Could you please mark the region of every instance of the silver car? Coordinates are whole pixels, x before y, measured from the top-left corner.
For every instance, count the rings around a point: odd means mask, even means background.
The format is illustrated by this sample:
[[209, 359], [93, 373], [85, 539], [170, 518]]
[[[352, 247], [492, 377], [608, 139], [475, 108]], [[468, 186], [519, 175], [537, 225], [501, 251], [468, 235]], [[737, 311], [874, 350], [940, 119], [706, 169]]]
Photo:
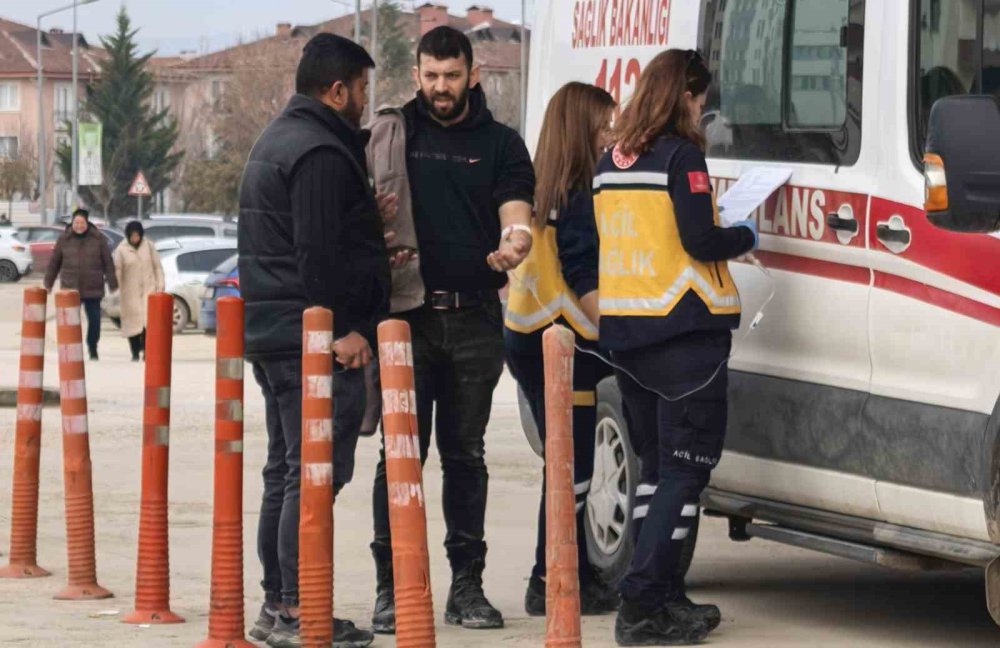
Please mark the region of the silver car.
[[162, 240], [183, 237], [197, 237], [230, 238], [235, 240], [237, 233], [236, 220], [219, 216], [203, 215], [172, 215], [167, 214], [152, 216], [142, 221], [145, 236], [155, 242]]

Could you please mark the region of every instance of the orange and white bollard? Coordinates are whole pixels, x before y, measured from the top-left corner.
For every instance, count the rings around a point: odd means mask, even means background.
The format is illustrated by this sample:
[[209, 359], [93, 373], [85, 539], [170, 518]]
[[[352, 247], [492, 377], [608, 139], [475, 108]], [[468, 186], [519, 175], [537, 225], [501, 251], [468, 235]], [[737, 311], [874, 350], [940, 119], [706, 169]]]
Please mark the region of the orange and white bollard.
[[581, 630], [574, 480], [574, 463], [572, 425], [572, 386], [574, 350], [574, 333], [563, 326], [554, 325], [543, 333], [546, 438], [545, 442], [546, 478], [546, 648], [578, 648], [582, 645]]
[[381, 376], [383, 423], [390, 525], [391, 529], [396, 620], [396, 645], [400, 648], [426, 648], [435, 645], [435, 637], [427, 539], [427, 528], [417, 418], [414, 369], [410, 327], [405, 321], [389, 320], [378, 325], [379, 360]]
[[209, 638], [197, 644], [197, 648], [253, 648], [254, 644], [245, 640], [244, 617], [242, 497], [243, 493], [243, 455], [244, 351], [244, 301], [237, 297], [220, 297], [217, 302], [215, 453], [212, 563], [209, 623]]
[[141, 493], [137, 558], [135, 610], [122, 618], [123, 623], [140, 624], [183, 623], [183, 618], [169, 610], [168, 474], [169, 454], [170, 392], [171, 381], [173, 296], [163, 292], [150, 294], [147, 300], [147, 333], [145, 359], [145, 387], [144, 391]]
[[108, 598], [114, 595], [97, 583], [96, 568], [92, 467], [90, 456], [88, 423], [79, 293], [74, 290], [59, 290], [55, 295], [63, 441], [63, 464], [68, 562], [68, 585], [54, 597], [61, 600], [84, 600]]
[[49, 572], [37, 565], [37, 536], [41, 427], [43, 403], [43, 374], [47, 291], [39, 286], [24, 289], [21, 342], [14, 450], [13, 483], [11, 498], [10, 564], [0, 570], [0, 578], [28, 578], [49, 576]]
[[305, 648], [329, 648], [333, 637], [333, 399], [333, 363], [332, 348], [333, 314], [328, 309], [313, 307], [303, 312], [302, 401], [301, 476], [299, 546], [300, 637]]

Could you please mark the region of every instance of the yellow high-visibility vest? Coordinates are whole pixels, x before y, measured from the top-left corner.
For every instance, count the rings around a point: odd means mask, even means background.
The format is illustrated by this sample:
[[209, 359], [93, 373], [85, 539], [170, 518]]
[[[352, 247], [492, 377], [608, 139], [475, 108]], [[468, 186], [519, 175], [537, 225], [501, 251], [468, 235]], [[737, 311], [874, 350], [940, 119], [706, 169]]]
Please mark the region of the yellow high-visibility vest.
[[[696, 260], [685, 251], [680, 238], [666, 172], [635, 171], [616, 169], [601, 172], [594, 180], [594, 204], [600, 243], [599, 298], [601, 316], [637, 316], [655, 317], [668, 315], [689, 289], [697, 294], [713, 315], [740, 314], [739, 296], [725, 261], [707, 263]], [[719, 217], [713, 194], [714, 221], [718, 225]]]
[[532, 223], [533, 245], [527, 257], [516, 270], [512, 271], [505, 320], [506, 327], [518, 333], [532, 333], [546, 327], [560, 318], [564, 318], [581, 337], [588, 340], [597, 340], [598, 330], [584, 313], [577, 297], [569, 288], [563, 277], [558, 255], [555, 225], [551, 222], [544, 230]]

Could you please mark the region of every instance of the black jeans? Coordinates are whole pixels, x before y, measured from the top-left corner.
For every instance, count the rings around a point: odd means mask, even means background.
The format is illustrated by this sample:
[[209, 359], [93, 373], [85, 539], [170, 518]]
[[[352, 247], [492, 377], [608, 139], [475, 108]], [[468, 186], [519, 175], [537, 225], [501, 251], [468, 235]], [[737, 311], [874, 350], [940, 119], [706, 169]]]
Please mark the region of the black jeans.
[[[484, 522], [487, 497], [488, 474], [485, 462], [485, 432], [490, 417], [493, 393], [503, 370], [504, 351], [501, 306], [495, 294], [480, 306], [450, 311], [436, 311], [426, 306], [399, 316], [410, 323], [413, 346], [421, 461], [426, 460], [433, 425], [443, 473], [443, 508], [446, 525], [445, 548], [454, 573], [476, 562], [485, 560]], [[380, 562], [391, 560], [391, 535], [389, 523], [383, 436], [383, 450], [376, 474], [373, 492], [374, 531], [373, 552]]]
[[88, 349], [91, 354], [96, 354], [100, 338], [101, 316], [101, 298], [83, 298], [81, 302], [87, 318], [87, 326], [86, 341]]
[[133, 358], [139, 358], [139, 354], [145, 351], [145, 336], [146, 332], [144, 328], [141, 333], [127, 338], [129, 343], [131, 353]]
[[[661, 344], [613, 354], [614, 360], [631, 374], [616, 370], [619, 385], [625, 402], [631, 442], [640, 462], [640, 478], [636, 493], [633, 515], [636, 545], [629, 571], [621, 583], [623, 599], [653, 608], [684, 594], [684, 580], [675, 576], [684, 541], [689, 533], [692, 519], [699, 515], [699, 499], [721, 454], [726, 430], [728, 367], [723, 363], [730, 354], [732, 334], [727, 330], [689, 333]], [[666, 399], [646, 388], [654, 389], [670, 397]], [[694, 393], [678, 398], [694, 388]]]
[[[264, 573], [262, 584], [267, 602], [298, 606], [298, 539], [301, 447], [301, 358], [253, 361], [253, 373], [264, 395], [268, 443], [267, 461], [263, 471], [264, 488], [258, 530], [258, 554]], [[334, 374], [334, 494], [338, 492], [353, 476], [355, 451], [365, 404], [364, 372], [360, 369], [346, 370], [338, 367]]]
[[[574, 460], [574, 490], [576, 497], [576, 525], [579, 571], [581, 578], [589, 578], [593, 575], [589, 565], [584, 524], [586, 515], [585, 504], [589, 493], [594, 464], [596, 415], [596, 389], [599, 382], [611, 373], [611, 367], [595, 356], [578, 350], [574, 356], [573, 379], [573, 438]], [[507, 365], [524, 393], [540, 436], [543, 442], [546, 436], [545, 415], [544, 362], [541, 355], [507, 351]], [[542, 494], [538, 518], [538, 532], [535, 561], [532, 573], [534, 579], [544, 579], [546, 572], [545, 548], [546, 544], [545, 473], [543, 468]]]

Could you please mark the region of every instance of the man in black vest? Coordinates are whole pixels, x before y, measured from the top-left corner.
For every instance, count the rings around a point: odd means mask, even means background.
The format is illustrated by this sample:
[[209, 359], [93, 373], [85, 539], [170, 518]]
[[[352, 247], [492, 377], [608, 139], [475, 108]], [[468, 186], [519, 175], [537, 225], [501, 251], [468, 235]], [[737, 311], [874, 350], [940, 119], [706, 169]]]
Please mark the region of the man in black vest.
[[[312, 305], [334, 310], [335, 397], [334, 491], [350, 481], [365, 395], [363, 368], [372, 358], [376, 325], [389, 309], [390, 273], [379, 204], [369, 185], [360, 120], [364, 110], [369, 70], [375, 64], [363, 47], [337, 35], [319, 34], [306, 44], [296, 75], [296, 93], [281, 114], [265, 129], [250, 153], [241, 184], [238, 246], [241, 287], [245, 303], [245, 353], [265, 398], [269, 456], [263, 472], [264, 490], [258, 533], [258, 553], [263, 565], [265, 602], [250, 636], [274, 647], [298, 646], [298, 540], [300, 479], [302, 312]], [[335, 620], [334, 646], [348, 648], [370, 645], [373, 636], [347, 621]]]
[[[479, 629], [503, 627], [503, 615], [487, 600], [481, 583], [487, 549], [484, 534], [488, 475], [485, 460], [485, 437], [494, 391], [503, 370], [504, 352], [501, 305], [497, 292], [507, 283], [506, 271], [519, 265], [531, 249], [530, 221], [535, 181], [533, 167], [524, 143], [515, 131], [494, 120], [480, 86], [469, 39], [454, 28], [442, 26], [425, 33], [418, 46], [414, 79], [421, 90], [402, 110], [406, 119], [408, 172], [426, 303], [422, 307], [397, 315], [409, 322], [412, 334], [421, 458], [426, 457], [433, 426], [443, 474], [443, 507], [447, 530], [445, 544], [452, 571], [452, 583], [445, 611], [446, 623]], [[375, 532], [372, 547], [377, 569], [377, 595], [372, 630], [387, 634], [395, 631], [393, 568], [384, 459], [377, 468], [373, 498]]]

